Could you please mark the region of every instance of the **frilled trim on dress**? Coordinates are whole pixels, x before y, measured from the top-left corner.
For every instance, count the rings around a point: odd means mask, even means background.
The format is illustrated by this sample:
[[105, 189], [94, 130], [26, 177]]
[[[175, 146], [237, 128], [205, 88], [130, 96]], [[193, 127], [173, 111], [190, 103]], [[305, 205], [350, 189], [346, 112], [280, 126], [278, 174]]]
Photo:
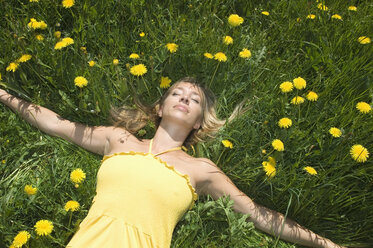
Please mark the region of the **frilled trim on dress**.
[[104, 155], [102, 161], [101, 159], [101, 163], [110, 158], [119, 155], [144, 155], [142, 156], [152, 155], [153, 158], [157, 160], [167, 168], [171, 170], [177, 174], [178, 175], [182, 177], [186, 180], [187, 184], [191, 191], [192, 195], [193, 201], [189, 209], [189, 210], [192, 209], [195, 203], [195, 202], [198, 198], [198, 196], [195, 189], [190, 182], [190, 179], [188, 175], [187, 174], [183, 174], [175, 169], [174, 166], [170, 165], [165, 161], [161, 159], [158, 157], [154, 156], [154, 154], [150, 153], [138, 152], [131, 151], [127, 152], [122, 152], [114, 153], [110, 155]]

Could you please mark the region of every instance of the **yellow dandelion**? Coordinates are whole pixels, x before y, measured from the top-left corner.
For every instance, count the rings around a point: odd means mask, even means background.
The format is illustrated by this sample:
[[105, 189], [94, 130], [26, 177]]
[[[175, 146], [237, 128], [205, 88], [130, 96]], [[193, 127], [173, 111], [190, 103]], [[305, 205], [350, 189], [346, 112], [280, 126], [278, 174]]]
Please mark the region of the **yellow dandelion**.
[[65, 8], [71, 8], [75, 3], [75, 1], [73, 0], [63, 0], [62, 2], [62, 6]]
[[10, 71], [15, 72], [17, 69], [19, 65], [18, 63], [12, 62], [11, 62], [6, 69], [6, 71]]
[[140, 76], [144, 75], [147, 71], [147, 69], [145, 65], [143, 64], [137, 64], [139, 65], [135, 65], [130, 68], [130, 73], [135, 76]]
[[39, 2], [39, 0], [29, 0], [29, 2]]
[[37, 192], [37, 188], [32, 186], [33, 185], [26, 185], [24, 188], [24, 192], [28, 195], [35, 195]]
[[69, 211], [73, 212], [78, 210], [80, 206], [80, 204], [76, 201], [71, 200], [69, 201], [65, 204], [65, 208], [64, 206], [65, 211]]
[[19, 63], [21, 63], [26, 62], [32, 58], [32, 56], [28, 54], [25, 54], [21, 56], [17, 61]]
[[174, 43], [167, 43], [165, 46], [168, 50], [170, 53], [175, 53], [177, 51], [178, 47], [178, 45]]
[[80, 46], [80, 50], [85, 54], [87, 54], [87, 50], [86, 47], [82, 46], [81, 48]]
[[319, 3], [317, 6], [317, 8], [321, 9], [319, 10], [327, 11], [328, 9], [328, 7], [322, 3]]
[[119, 60], [117, 59], [113, 59], [113, 62], [112, 60], [113, 65], [118, 65], [119, 64]]
[[269, 12], [267, 11], [262, 11], [261, 14], [268, 16], [269, 16]]
[[75, 184], [74, 186], [75, 188], [79, 188], [79, 184]]
[[14, 237], [12, 245], [17, 248], [22, 246], [27, 243], [27, 242], [31, 236], [29, 232], [25, 231], [21, 231]]
[[300, 90], [305, 88], [306, 86], [306, 82], [303, 78], [299, 77], [298, 77], [294, 79], [293, 78], [293, 83], [294, 87]]
[[95, 66], [96, 62], [95, 64], [95, 61], [92, 60], [88, 62], [89, 66], [91, 67]]
[[31, 18], [29, 23], [27, 25], [29, 28], [34, 29], [45, 29], [47, 28], [47, 24], [43, 21], [37, 21], [35, 18]]
[[271, 164], [271, 163], [267, 161], [263, 161], [262, 163], [264, 171], [265, 171], [266, 175], [270, 178], [274, 177], [276, 174], [276, 170], [275, 166]]
[[313, 14], [309, 14], [309, 16], [308, 14], [306, 18], [309, 19], [315, 19], [316, 16]]
[[362, 113], [369, 113], [371, 111], [371, 107], [368, 103], [364, 102], [359, 102], [358, 104], [357, 102], [356, 108]]
[[230, 36], [225, 36], [223, 40], [223, 43], [227, 45], [233, 44], [233, 38]]
[[349, 6], [348, 9], [350, 11], [357, 11], [357, 7], [355, 6]]
[[68, 37], [64, 38], [62, 40], [66, 45], [67, 46], [73, 44], [74, 44], [74, 40], [72, 38]]
[[229, 148], [231, 148], [232, 150], [233, 146], [232, 142], [228, 141], [230, 140], [222, 140], [222, 145], [223, 143], [224, 147]]
[[290, 128], [288, 127], [292, 126], [292, 120], [286, 117], [282, 118], [278, 121], [278, 123], [279, 127], [282, 128]]
[[281, 91], [284, 93], [291, 92], [293, 89], [293, 83], [289, 81], [284, 81], [286, 82], [281, 83], [279, 87], [280, 87]]
[[74, 81], [75, 85], [81, 88], [87, 85], [88, 83], [87, 79], [81, 76], [79, 76], [75, 78]]
[[367, 44], [371, 43], [371, 39], [369, 37], [365, 36], [362, 36], [358, 38], [358, 42], [361, 44]]
[[295, 96], [297, 97], [294, 97], [291, 101], [292, 104], [296, 105], [300, 104], [304, 102], [304, 98], [300, 96]]
[[214, 55], [214, 59], [219, 61], [220, 62], [226, 62], [227, 60], [227, 58], [225, 54], [221, 52], [219, 52]]
[[350, 153], [353, 159], [357, 161], [358, 162], [366, 162], [369, 156], [369, 153], [367, 149], [361, 145], [360, 144], [356, 144], [351, 147]]
[[317, 172], [313, 167], [309, 166], [305, 166], [307, 167], [302, 168], [311, 175], [317, 175]]
[[340, 15], [336, 14], [335, 14], [330, 17], [333, 19], [343, 20], [342, 19], [342, 17]]
[[138, 59], [139, 57], [139, 55], [135, 53], [131, 53], [129, 56], [129, 58], [134, 59]]
[[278, 139], [276, 139], [272, 141], [272, 145], [275, 150], [280, 151], [284, 151], [284, 145], [282, 141]]
[[36, 35], [35, 38], [39, 41], [43, 41], [44, 40], [44, 36], [40, 34]]
[[58, 39], [61, 37], [61, 32], [59, 31], [55, 31], [54, 33], [54, 37]]
[[6, 162], [6, 160], [2, 160], [2, 164], [5, 164]]
[[296, 18], [297, 23], [298, 22], [301, 22], [301, 18], [297, 17], [299, 18]]
[[70, 178], [73, 183], [80, 183], [86, 178], [86, 174], [84, 173], [82, 169], [78, 168], [78, 169], [73, 170], [70, 175]]
[[329, 129], [329, 133], [334, 137], [337, 138], [341, 136], [342, 134], [341, 130], [335, 127], [333, 127]]
[[236, 14], [231, 14], [228, 18], [228, 22], [231, 26], [236, 27], [234, 26], [238, 26], [242, 24], [244, 20], [243, 18]]
[[204, 56], [209, 59], [213, 59], [215, 57], [210, 53], [206, 52], [205, 54], [204, 52]]
[[317, 93], [316, 93], [312, 91], [311, 91], [307, 94], [306, 98], [310, 101], [317, 101], [318, 97]]
[[264, 149], [262, 149], [261, 152], [262, 154], [266, 154], [268, 152]]
[[252, 56], [251, 51], [245, 48], [243, 50], [239, 52], [239, 56], [242, 58], [250, 58]]
[[34, 225], [37, 235], [41, 236], [45, 236], [50, 234], [53, 230], [53, 223], [51, 221], [47, 220], [40, 220]]
[[161, 88], [166, 88], [170, 87], [171, 79], [170, 79], [167, 77], [161, 77], [160, 89]]
[[142, 31], [139, 35], [140, 37], [144, 37], [145, 35], [144, 31], [143, 33]]

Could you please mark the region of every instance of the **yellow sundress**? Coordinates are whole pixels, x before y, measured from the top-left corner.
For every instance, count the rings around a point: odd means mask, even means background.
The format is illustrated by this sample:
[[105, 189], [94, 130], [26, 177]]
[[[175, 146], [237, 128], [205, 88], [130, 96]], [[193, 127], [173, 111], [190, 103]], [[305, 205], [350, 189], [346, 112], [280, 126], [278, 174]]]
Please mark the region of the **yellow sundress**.
[[173, 231], [177, 223], [188, 210], [192, 208], [197, 198], [197, 194], [190, 182], [189, 176], [179, 172], [156, 156], [164, 153], [180, 149], [180, 147], [170, 149], [157, 154], [151, 154], [152, 143], [151, 139], [148, 153], [136, 152], [124, 152], [116, 153], [103, 157], [101, 165], [97, 175], [97, 182], [96, 195], [87, 216], [81, 223], [77, 232], [69, 242], [67, 248], [101, 248], [105, 247], [116, 248], [165, 248], [170, 246]]

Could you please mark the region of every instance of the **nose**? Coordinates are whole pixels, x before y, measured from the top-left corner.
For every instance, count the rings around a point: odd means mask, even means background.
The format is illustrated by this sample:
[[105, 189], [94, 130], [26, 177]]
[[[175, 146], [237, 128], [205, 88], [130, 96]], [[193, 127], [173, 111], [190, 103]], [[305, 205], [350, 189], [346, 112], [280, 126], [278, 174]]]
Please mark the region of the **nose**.
[[182, 95], [180, 99], [180, 101], [188, 105], [189, 103], [189, 98], [187, 96], [183, 95]]

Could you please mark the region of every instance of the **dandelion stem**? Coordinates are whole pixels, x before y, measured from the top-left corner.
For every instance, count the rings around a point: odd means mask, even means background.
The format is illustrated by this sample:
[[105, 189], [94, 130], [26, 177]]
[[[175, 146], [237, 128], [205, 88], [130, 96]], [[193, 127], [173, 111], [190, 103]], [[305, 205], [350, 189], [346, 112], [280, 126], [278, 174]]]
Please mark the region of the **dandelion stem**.
[[70, 228], [71, 221], [72, 217], [72, 211], [70, 211], [70, 215], [69, 219], [68, 228]]
[[216, 163], [218, 165], [223, 153], [224, 153], [225, 149], [223, 149], [223, 150], [220, 154], [218, 159]]
[[220, 64], [220, 61], [217, 65], [213, 75], [210, 82], [208, 86], [210, 88], [216, 73]]
[[145, 87], [147, 90], [149, 96], [150, 96], [150, 92], [148, 87], [143, 77], [142, 78], [143, 82]]

